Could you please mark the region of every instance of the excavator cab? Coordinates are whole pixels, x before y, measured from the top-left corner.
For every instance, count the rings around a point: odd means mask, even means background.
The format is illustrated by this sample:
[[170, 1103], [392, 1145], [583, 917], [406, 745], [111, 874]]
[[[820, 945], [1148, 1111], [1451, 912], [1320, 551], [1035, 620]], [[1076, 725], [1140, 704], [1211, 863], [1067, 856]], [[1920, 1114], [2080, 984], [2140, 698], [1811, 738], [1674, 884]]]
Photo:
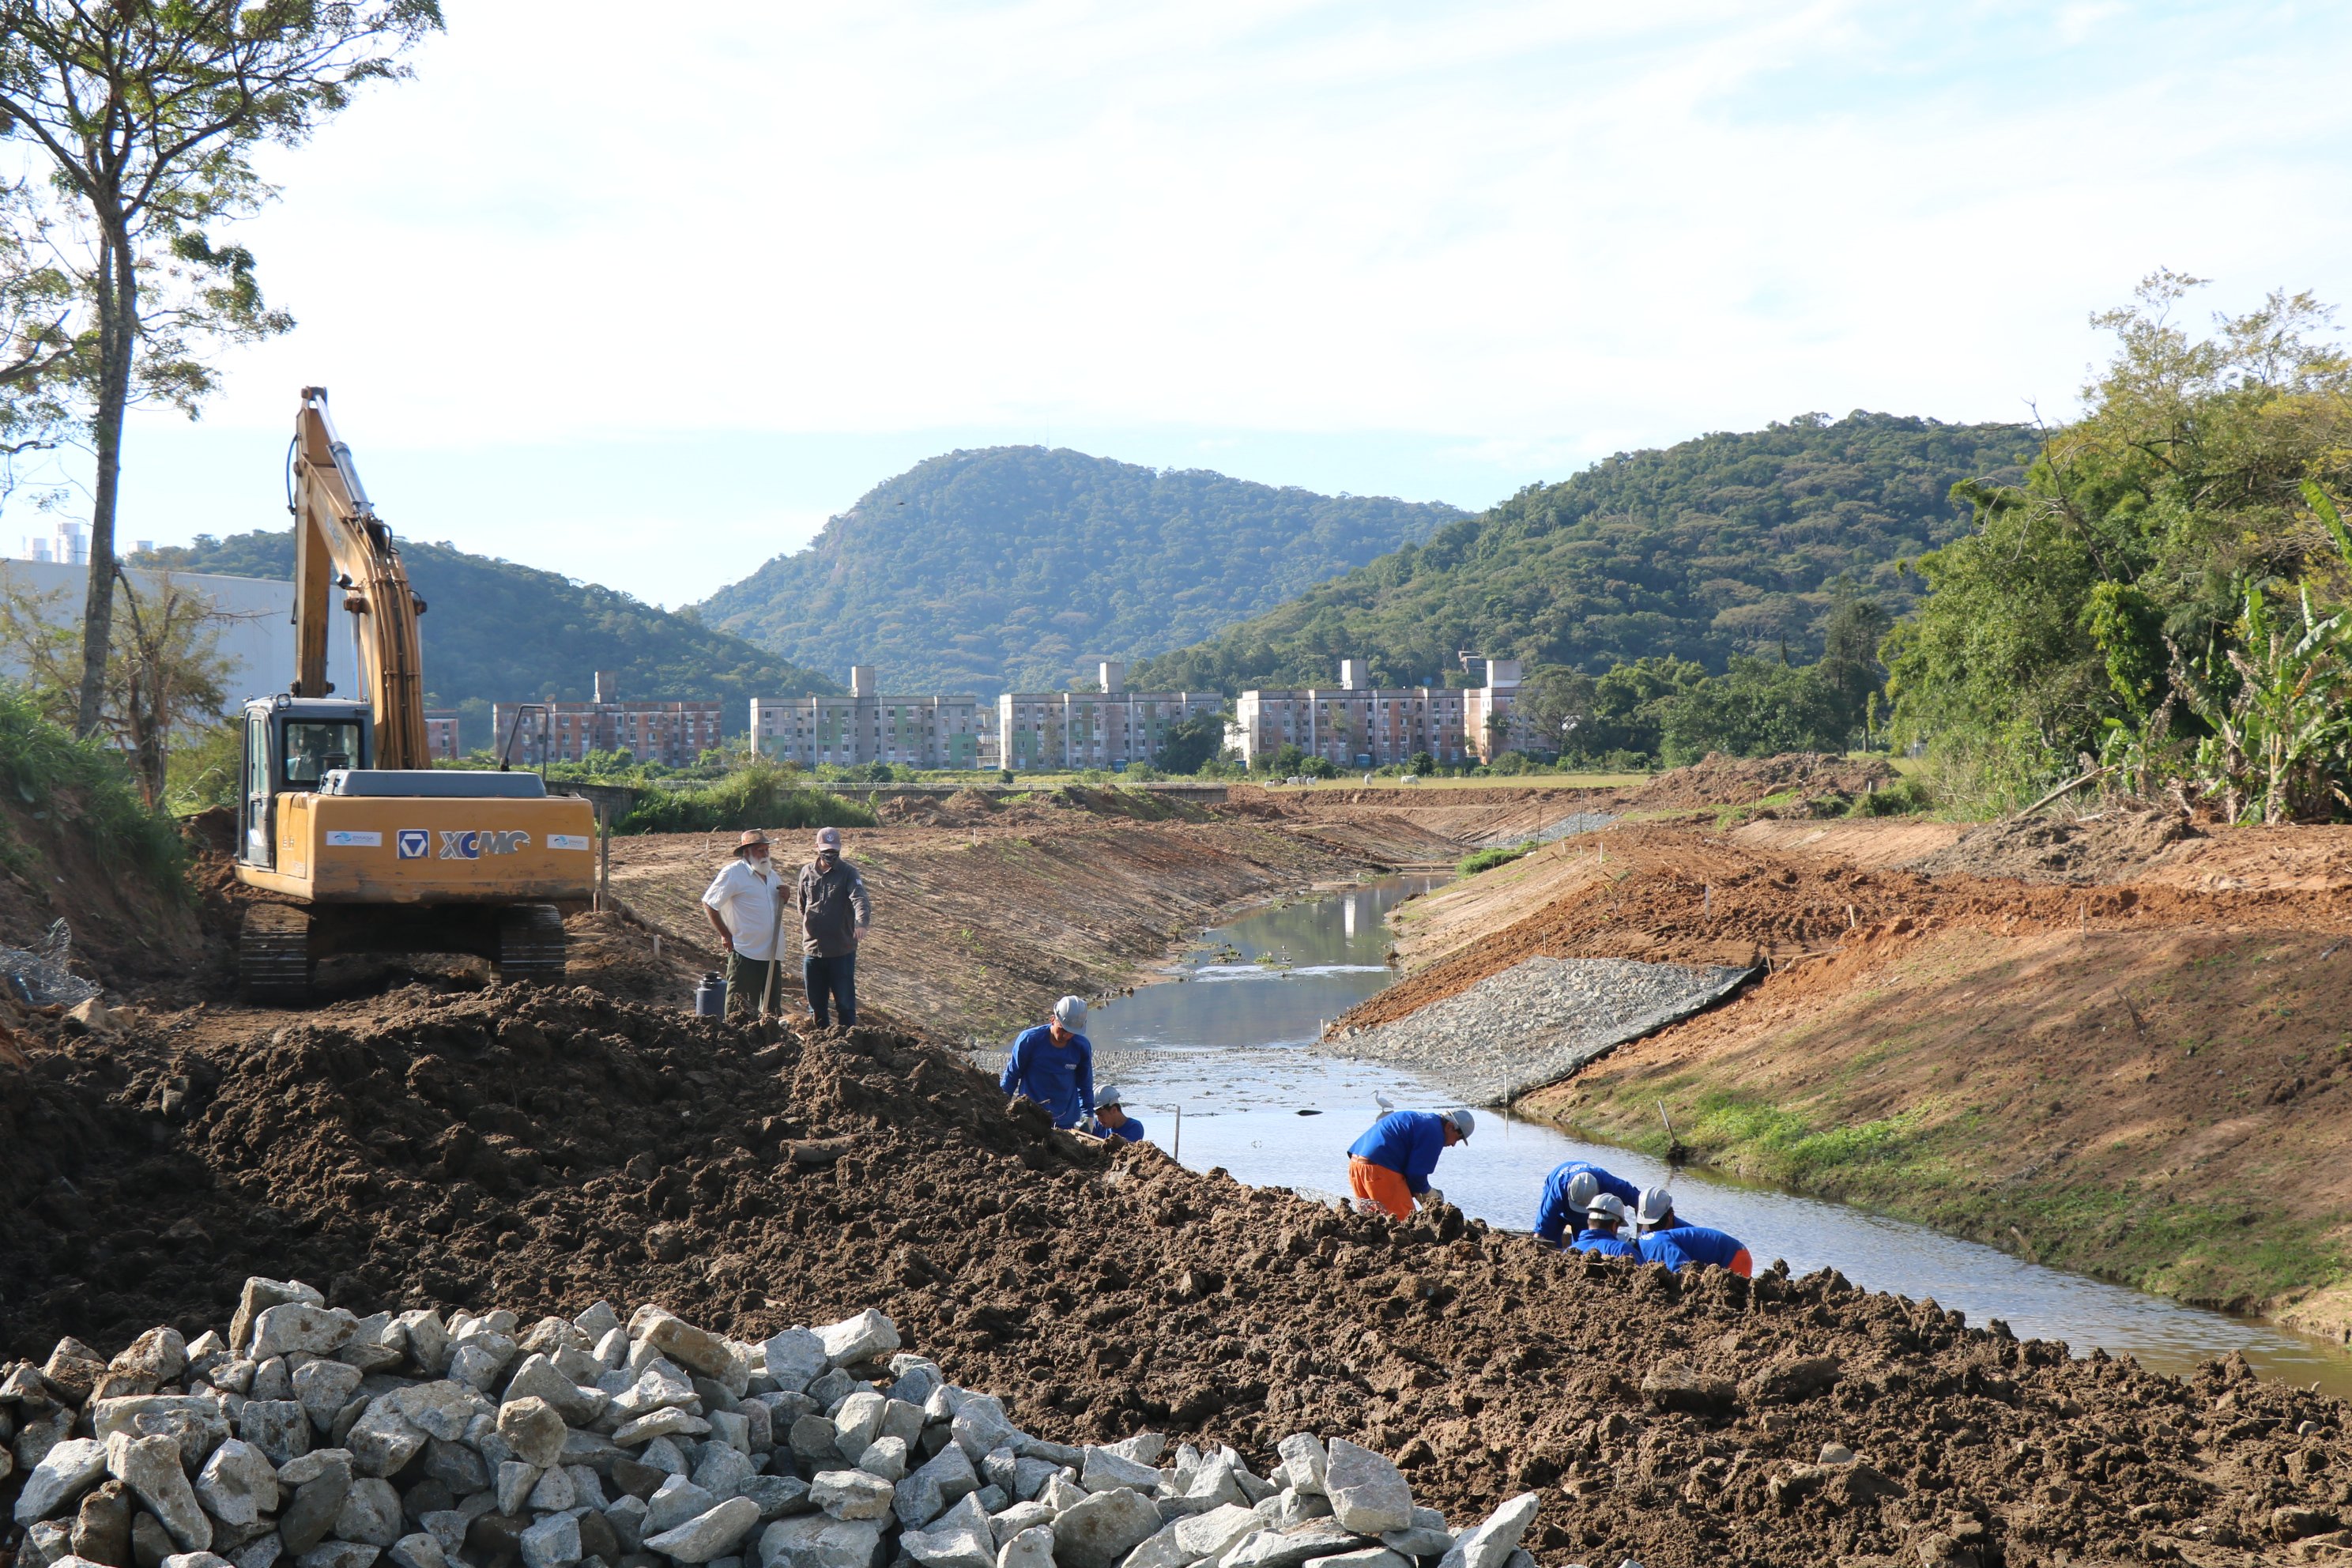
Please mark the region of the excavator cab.
[[282, 695], [248, 701], [245, 710], [242, 797], [238, 837], [240, 863], [267, 869], [275, 867], [275, 801], [284, 793], [316, 791], [329, 772], [373, 767], [373, 717], [366, 704], [323, 699], [299, 699]]
[[[412, 590], [392, 534], [361, 485], [355, 463], [328, 418], [324, 388], [305, 388], [289, 461], [289, 508], [296, 525], [296, 663], [290, 691], [246, 703], [236, 879], [272, 899], [248, 904], [239, 941], [239, 981], [255, 999], [297, 1003], [308, 996], [319, 959], [341, 952], [467, 953], [491, 961], [504, 978], [560, 982], [567, 956], [560, 905], [590, 899], [595, 827], [586, 800], [549, 795], [541, 774], [435, 768], [427, 751], [418, 619], [425, 606]], [[336, 700], [326, 677], [329, 629], [338, 594], [354, 631], [363, 697]]]

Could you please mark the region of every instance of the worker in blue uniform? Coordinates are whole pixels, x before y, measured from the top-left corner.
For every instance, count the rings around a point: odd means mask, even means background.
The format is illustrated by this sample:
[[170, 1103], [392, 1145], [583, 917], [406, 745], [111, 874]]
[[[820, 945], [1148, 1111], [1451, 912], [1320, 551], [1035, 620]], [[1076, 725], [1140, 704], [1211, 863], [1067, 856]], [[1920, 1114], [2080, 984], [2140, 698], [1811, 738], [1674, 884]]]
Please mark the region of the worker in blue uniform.
[[1642, 1228], [1638, 1243], [1642, 1259], [1678, 1268], [1685, 1264], [1713, 1265], [1725, 1268], [1743, 1278], [1752, 1277], [1753, 1264], [1748, 1249], [1734, 1237], [1717, 1229], [1689, 1225], [1675, 1214], [1671, 1194], [1664, 1186], [1652, 1186], [1642, 1191], [1635, 1212]]
[[1616, 1197], [1622, 1207], [1629, 1207], [1639, 1200], [1639, 1188], [1589, 1161], [1576, 1160], [1560, 1164], [1548, 1177], [1540, 1200], [1534, 1230], [1538, 1238], [1557, 1246], [1567, 1245], [1572, 1223], [1583, 1220], [1596, 1194], [1605, 1192]]
[[1443, 1149], [1469, 1138], [1475, 1120], [1466, 1108], [1438, 1113], [1401, 1110], [1385, 1113], [1349, 1150], [1350, 1191], [1360, 1203], [1375, 1205], [1401, 1222], [1410, 1220], [1416, 1203], [1431, 1207], [1443, 1201], [1443, 1194], [1429, 1183]]
[[1628, 1215], [1623, 1202], [1612, 1193], [1601, 1193], [1593, 1197], [1586, 1213], [1586, 1227], [1571, 1243], [1573, 1250], [1608, 1257], [1640, 1258], [1639, 1244], [1620, 1235]]
[[1096, 1095], [1094, 1116], [1085, 1125], [1084, 1130], [1096, 1137], [1113, 1138], [1130, 1142], [1140, 1142], [1145, 1137], [1143, 1123], [1127, 1113], [1118, 1088], [1107, 1086]]
[[1093, 1117], [1096, 1110], [1092, 1072], [1092, 1046], [1083, 1032], [1088, 1011], [1084, 998], [1066, 994], [1056, 1003], [1048, 1022], [1024, 1031], [1013, 1043], [999, 1083], [1001, 1090], [1012, 1098], [1031, 1100], [1047, 1110], [1057, 1128], [1076, 1129]]

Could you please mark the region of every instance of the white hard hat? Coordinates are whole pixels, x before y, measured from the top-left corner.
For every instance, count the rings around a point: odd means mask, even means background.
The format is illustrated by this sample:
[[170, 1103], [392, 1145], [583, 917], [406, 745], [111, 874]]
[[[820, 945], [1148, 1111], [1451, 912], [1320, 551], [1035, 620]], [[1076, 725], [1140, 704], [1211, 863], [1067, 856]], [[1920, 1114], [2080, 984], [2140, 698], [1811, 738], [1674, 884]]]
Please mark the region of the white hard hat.
[[[1597, 1179], [1589, 1170], [1572, 1173], [1568, 1184], [1566, 1195], [1570, 1208], [1581, 1211], [1590, 1211], [1600, 1190]], [[1619, 1212], [1622, 1217], [1622, 1206], [1619, 1202]]]
[[1053, 1008], [1053, 1018], [1072, 1033], [1083, 1031], [1087, 1016], [1087, 1004], [1083, 998], [1074, 994], [1061, 996]]
[[1454, 1126], [1460, 1138], [1466, 1141], [1471, 1135], [1475, 1125], [1475, 1118], [1467, 1108], [1458, 1108], [1442, 1113], [1444, 1119]]
[[1095, 1095], [1095, 1104], [1097, 1110], [1123, 1103], [1119, 1090], [1114, 1087], [1105, 1087]]
[[1662, 1185], [1653, 1185], [1644, 1188], [1640, 1194], [1636, 1212], [1639, 1222], [1644, 1226], [1656, 1225], [1673, 1211], [1673, 1201], [1669, 1190]]
[[1626, 1212], [1622, 1202], [1613, 1194], [1603, 1193], [1593, 1197], [1585, 1210], [1590, 1219], [1606, 1217], [1621, 1225], [1626, 1219]]

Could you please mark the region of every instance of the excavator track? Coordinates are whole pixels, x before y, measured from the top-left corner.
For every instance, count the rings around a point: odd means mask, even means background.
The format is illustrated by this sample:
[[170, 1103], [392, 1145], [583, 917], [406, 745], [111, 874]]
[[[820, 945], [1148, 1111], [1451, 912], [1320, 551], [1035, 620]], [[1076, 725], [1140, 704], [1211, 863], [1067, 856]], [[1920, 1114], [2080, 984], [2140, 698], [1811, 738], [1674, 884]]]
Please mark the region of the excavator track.
[[315, 968], [312, 948], [312, 918], [307, 910], [285, 905], [260, 903], [248, 906], [241, 927], [238, 948], [238, 976], [241, 989], [251, 1001], [298, 1005], [309, 999]]
[[551, 905], [535, 904], [511, 907], [500, 912], [496, 966], [500, 978], [509, 981], [530, 981], [546, 984], [561, 984], [565, 977], [568, 944], [560, 911]]

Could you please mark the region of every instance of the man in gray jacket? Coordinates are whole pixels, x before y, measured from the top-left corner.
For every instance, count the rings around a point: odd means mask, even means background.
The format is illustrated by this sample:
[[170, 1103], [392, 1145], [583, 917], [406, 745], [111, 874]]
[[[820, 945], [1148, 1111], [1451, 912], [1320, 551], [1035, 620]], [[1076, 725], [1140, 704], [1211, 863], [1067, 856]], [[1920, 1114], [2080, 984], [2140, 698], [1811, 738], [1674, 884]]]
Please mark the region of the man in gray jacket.
[[841, 857], [842, 840], [839, 829], [827, 826], [816, 833], [814, 859], [800, 870], [794, 896], [802, 923], [804, 985], [814, 1022], [818, 1028], [829, 1027], [835, 1011], [845, 1028], [856, 1023], [855, 969], [856, 948], [870, 925], [870, 904], [861, 876]]

